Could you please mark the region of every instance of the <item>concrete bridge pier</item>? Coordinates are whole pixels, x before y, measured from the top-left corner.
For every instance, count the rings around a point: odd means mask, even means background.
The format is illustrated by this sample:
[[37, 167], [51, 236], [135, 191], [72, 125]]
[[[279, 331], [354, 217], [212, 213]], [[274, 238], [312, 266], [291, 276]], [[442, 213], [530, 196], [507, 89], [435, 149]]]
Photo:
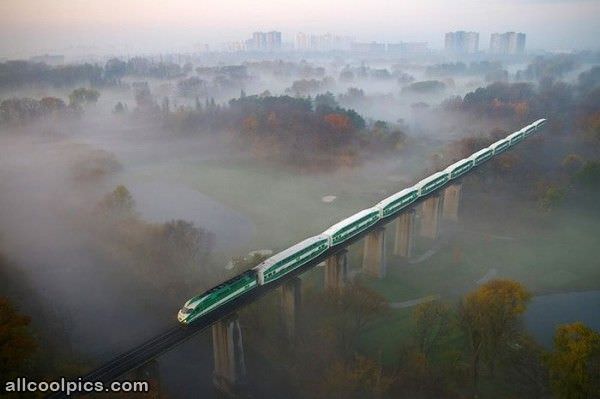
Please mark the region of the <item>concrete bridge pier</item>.
[[325, 289], [330, 290], [338, 290], [344, 287], [347, 280], [347, 250], [343, 249], [327, 259], [325, 265]]
[[444, 192], [443, 205], [443, 220], [458, 221], [459, 207], [461, 198], [462, 188], [462, 184], [453, 184], [445, 188]]
[[281, 311], [282, 319], [286, 334], [289, 340], [291, 341], [295, 338], [297, 322], [301, 304], [301, 279], [297, 277], [293, 277], [281, 285]]
[[385, 230], [382, 226], [375, 229], [366, 236], [364, 245], [362, 269], [367, 274], [379, 278], [383, 278], [386, 274], [385, 251]]
[[421, 206], [422, 213], [421, 217], [420, 234], [421, 236], [430, 238], [434, 240], [438, 238], [443, 207], [443, 197], [437, 193], [432, 195], [424, 201]]
[[234, 313], [223, 318], [212, 326], [212, 339], [214, 362], [213, 382], [218, 391], [229, 396], [236, 396], [246, 383], [246, 371], [242, 339], [241, 331], [237, 314]]
[[414, 245], [415, 209], [408, 209], [398, 216], [396, 223], [396, 231], [393, 251], [394, 255], [400, 256], [406, 258], [411, 258]]

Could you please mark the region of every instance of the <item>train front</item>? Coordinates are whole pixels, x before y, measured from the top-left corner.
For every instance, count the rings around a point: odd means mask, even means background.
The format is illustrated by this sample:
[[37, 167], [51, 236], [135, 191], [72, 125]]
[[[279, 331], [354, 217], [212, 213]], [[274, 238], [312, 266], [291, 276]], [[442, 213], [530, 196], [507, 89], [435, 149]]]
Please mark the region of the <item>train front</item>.
[[184, 305], [179, 311], [177, 317], [178, 321], [183, 324], [188, 324], [191, 315], [194, 311], [196, 306], [189, 301], [184, 304]]

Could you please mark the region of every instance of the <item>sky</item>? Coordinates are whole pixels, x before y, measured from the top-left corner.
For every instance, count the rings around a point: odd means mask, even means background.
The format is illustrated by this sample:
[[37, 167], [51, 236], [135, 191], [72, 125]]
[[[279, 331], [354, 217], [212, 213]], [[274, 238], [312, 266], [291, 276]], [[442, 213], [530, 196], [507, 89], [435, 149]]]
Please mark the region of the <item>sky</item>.
[[388, 1], [384, 0], [306, 0], [298, 1], [254, 0], [163, 0], [0, 0], [0, 59], [37, 54], [67, 52], [140, 53], [190, 51], [205, 43], [215, 49], [219, 43], [244, 40], [257, 30], [278, 30], [283, 32], [283, 42], [293, 42], [297, 32], [314, 33], [330, 33], [353, 36], [358, 41], [396, 42], [401, 41], [427, 41], [432, 48], [442, 48], [444, 32], [456, 30], [471, 30], [480, 32], [480, 49], [487, 49], [491, 32], [521, 31], [527, 34], [527, 48], [532, 49], [563, 50], [600, 48], [600, 22], [600, 0], [453, 0]]

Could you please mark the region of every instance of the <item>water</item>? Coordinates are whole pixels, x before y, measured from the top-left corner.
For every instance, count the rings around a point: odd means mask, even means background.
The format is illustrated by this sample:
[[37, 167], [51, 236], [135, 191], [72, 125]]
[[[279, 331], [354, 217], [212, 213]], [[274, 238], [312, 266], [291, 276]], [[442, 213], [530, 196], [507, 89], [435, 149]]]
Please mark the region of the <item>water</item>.
[[204, 228], [215, 234], [215, 250], [224, 250], [234, 248], [242, 245], [250, 239], [254, 232], [255, 228], [252, 222], [242, 214], [225, 206], [205, 195], [182, 184], [157, 180], [148, 182], [127, 183], [127, 186], [136, 202], [136, 209], [146, 221], [164, 222], [176, 219], [180, 219], [193, 222], [195, 226]]
[[554, 333], [557, 326], [561, 324], [565, 324], [580, 321], [596, 331], [600, 331], [600, 290], [596, 291], [578, 292], [545, 295], [534, 297], [531, 302], [525, 315], [525, 323], [526, 327], [533, 335], [539, 343], [548, 348], [552, 347]]

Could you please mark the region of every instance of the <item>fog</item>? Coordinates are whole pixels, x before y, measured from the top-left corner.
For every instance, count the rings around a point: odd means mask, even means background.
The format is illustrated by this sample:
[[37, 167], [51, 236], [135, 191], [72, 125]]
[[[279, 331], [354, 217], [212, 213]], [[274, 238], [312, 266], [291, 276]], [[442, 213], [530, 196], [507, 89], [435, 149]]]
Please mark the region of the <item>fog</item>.
[[[281, 250], [380, 200], [541, 117], [549, 118], [548, 135], [537, 137], [464, 180], [464, 216], [438, 241], [418, 239], [416, 261], [409, 267], [398, 257], [390, 257], [391, 287], [381, 280], [357, 277], [357, 281], [384, 296], [392, 304], [434, 295], [454, 302], [492, 276], [521, 279], [535, 294], [599, 289], [597, 270], [559, 265], [545, 273], [530, 258], [550, 242], [581, 242], [581, 264], [594, 263], [593, 245], [585, 240], [597, 215], [590, 204], [578, 174], [597, 158], [597, 146], [583, 133], [597, 108], [598, 54], [590, 53], [540, 58], [526, 56], [498, 61], [492, 58], [455, 60], [438, 57], [367, 57], [351, 54], [277, 57], [235, 55], [226, 64], [212, 61], [154, 61], [150, 58], [115, 58], [97, 64], [98, 73], [76, 64], [70, 81], [51, 68], [24, 83], [23, 67], [6, 67], [13, 78], [0, 82], [0, 254], [6, 258], [5, 281], [14, 281], [10, 297], [22, 314], [29, 315], [43, 350], [32, 372], [41, 375], [81, 374], [176, 324], [175, 314], [184, 301], [242, 271], [225, 267], [257, 249]], [[269, 347], [256, 336], [267, 326], [266, 336], [277, 335], [275, 294], [242, 311], [242, 327], [249, 335], [248, 363], [256, 366], [255, 375], [267, 375], [281, 363], [287, 365], [269, 380], [251, 383], [255, 393], [280, 393], [307, 377], [298, 368], [308, 359], [277, 353], [279, 341]], [[211, 389], [212, 356], [208, 334], [204, 333], [159, 359], [161, 389], [170, 397], [192, 397]], [[318, 312], [320, 268], [305, 275], [307, 306], [327, 320], [327, 307]], [[355, 244], [348, 254], [352, 277], [360, 274], [361, 244]], [[381, 344], [375, 336], [351, 349], [367, 357]], [[498, 212], [510, 203], [525, 204], [514, 212]], [[293, 397], [310, 397], [311, 391], [297, 390]], [[78, 100], [76, 88], [90, 89]], [[501, 264], [505, 252], [516, 256]], [[568, 219], [569, 229], [554, 225]], [[304, 345], [316, 339], [309, 331]], [[437, 280], [451, 266], [457, 269]]]

